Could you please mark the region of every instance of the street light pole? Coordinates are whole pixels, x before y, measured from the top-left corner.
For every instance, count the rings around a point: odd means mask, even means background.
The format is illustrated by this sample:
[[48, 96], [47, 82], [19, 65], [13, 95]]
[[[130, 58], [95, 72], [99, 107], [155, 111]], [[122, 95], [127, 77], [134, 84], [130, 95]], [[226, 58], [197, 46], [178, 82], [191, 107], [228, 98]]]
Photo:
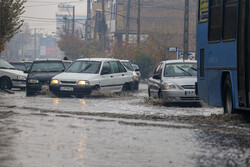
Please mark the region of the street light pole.
[[140, 30], [140, 26], [141, 22], [140, 24], [141, 20], [140, 21], [141, 17], [140, 19], [141, 15], [141, 5], [140, 0], [138, 0], [138, 16], [137, 20], [138, 18], [137, 23], [137, 42], [139, 45], [140, 41], [140, 32], [141, 34]]
[[189, 0], [185, 0], [185, 7], [184, 22], [184, 40], [183, 45], [184, 49], [183, 54], [183, 60], [188, 59], [188, 46], [189, 30]]
[[128, 0], [127, 7], [127, 13], [126, 28], [126, 45], [128, 45], [129, 38], [129, 34], [130, 20], [130, 14], [131, 0]]

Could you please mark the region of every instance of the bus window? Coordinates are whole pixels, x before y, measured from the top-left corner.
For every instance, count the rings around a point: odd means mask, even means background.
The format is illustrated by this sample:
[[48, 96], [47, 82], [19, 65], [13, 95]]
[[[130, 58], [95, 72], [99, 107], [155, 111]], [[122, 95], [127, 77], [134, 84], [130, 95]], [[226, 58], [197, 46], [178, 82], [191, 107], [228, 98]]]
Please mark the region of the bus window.
[[235, 40], [236, 36], [236, 32], [237, 18], [237, 0], [224, 0], [224, 4], [223, 5], [224, 9], [223, 18], [223, 40]]
[[220, 17], [222, 13], [221, 4], [221, 0], [210, 0], [209, 13], [209, 27], [208, 38], [209, 42], [216, 42], [220, 41], [221, 34], [222, 22], [222, 18]]

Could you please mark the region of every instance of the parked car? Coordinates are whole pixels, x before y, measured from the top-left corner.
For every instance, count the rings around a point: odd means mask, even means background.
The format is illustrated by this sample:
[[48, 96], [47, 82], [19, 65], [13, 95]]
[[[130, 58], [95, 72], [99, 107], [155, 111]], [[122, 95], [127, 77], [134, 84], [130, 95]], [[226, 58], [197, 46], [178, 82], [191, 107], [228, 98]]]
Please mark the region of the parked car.
[[59, 95], [74, 95], [77, 97], [81, 97], [85, 95], [90, 95], [93, 90], [114, 92], [125, 91], [131, 90], [133, 86], [133, 76], [132, 72], [126, 70], [120, 61], [116, 59], [100, 58], [89, 58], [87, 59], [79, 59], [72, 63], [72, 64], [65, 72], [58, 75], [52, 78], [50, 85], [50, 89], [54, 94]]
[[13, 66], [14, 66], [16, 70], [19, 70], [24, 72], [27, 73], [32, 63], [33, 62], [18, 61], [20, 62], [8, 62]]
[[168, 61], [164, 61], [160, 62], [160, 63], [154, 71], [153, 75], [148, 81], [148, 93], [149, 97], [159, 98], [163, 98], [164, 102], [198, 102], [200, 101], [198, 97], [195, 93], [195, 83], [197, 80], [197, 63], [196, 61], [186, 60], [170, 60]]
[[132, 64], [133, 67], [139, 79], [140, 82], [141, 79], [141, 75], [139, 67], [137, 64]]
[[134, 78], [133, 76], [134, 83], [133, 86], [134, 84], [133, 90], [138, 90], [139, 88], [139, 77], [136, 72], [132, 65], [132, 63], [128, 60], [120, 60], [125, 67], [128, 71], [132, 71], [133, 73]]
[[26, 96], [29, 96], [39, 92], [40, 91], [45, 87], [48, 86], [51, 80], [51, 78], [58, 74], [63, 72], [65, 69], [65, 67], [62, 61], [63, 60], [51, 60], [47, 59], [45, 60], [36, 60], [33, 62], [31, 67], [29, 71], [27, 79]]
[[25, 89], [26, 85], [26, 80], [27, 74], [26, 74], [22, 71], [17, 70], [10, 64], [4, 60], [0, 59], [0, 88], [3, 89], [9, 89], [9, 90], [13, 88], [18, 88]]

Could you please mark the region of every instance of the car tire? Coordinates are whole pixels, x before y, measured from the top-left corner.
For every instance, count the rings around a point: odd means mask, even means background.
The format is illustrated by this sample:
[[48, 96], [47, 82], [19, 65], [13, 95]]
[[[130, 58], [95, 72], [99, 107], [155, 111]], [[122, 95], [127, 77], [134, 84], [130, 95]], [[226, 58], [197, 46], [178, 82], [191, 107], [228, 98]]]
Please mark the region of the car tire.
[[228, 74], [225, 78], [223, 86], [223, 105], [224, 113], [232, 114], [235, 113], [235, 109], [233, 107], [233, 101], [232, 88], [231, 84], [230, 77]]
[[7, 77], [6, 77], [2, 78], [2, 79], [0, 83], [0, 87], [2, 90], [7, 89], [11, 90], [10, 89], [12, 88], [12, 84], [11, 80]]
[[158, 97], [159, 99], [163, 98], [162, 93], [162, 91], [160, 89], [158, 92]]
[[126, 92], [131, 91], [130, 85], [127, 83], [126, 82], [123, 86], [122, 91]]
[[150, 88], [148, 88], [148, 97], [151, 97]]
[[28, 89], [30, 88], [26, 88], [26, 96], [31, 96], [35, 93], [33, 93]]

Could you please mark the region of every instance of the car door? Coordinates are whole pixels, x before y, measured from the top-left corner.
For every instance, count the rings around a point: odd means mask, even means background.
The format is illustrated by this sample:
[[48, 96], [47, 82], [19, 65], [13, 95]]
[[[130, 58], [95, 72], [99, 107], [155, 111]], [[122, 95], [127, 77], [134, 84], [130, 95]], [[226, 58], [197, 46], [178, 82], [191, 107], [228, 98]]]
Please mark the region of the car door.
[[100, 81], [99, 81], [101, 89], [105, 91], [113, 91], [114, 89], [114, 75], [111, 65], [112, 64], [108, 61], [104, 61], [102, 67], [100, 77]]
[[148, 89], [150, 96], [154, 97], [158, 97], [158, 93], [160, 88], [162, 73], [164, 65], [164, 63], [160, 63], [154, 71], [153, 76], [149, 78], [148, 87]]
[[127, 82], [128, 82], [128, 76], [127, 71], [122, 64], [118, 61], [111, 61], [111, 63], [114, 73], [114, 83], [116, 84], [115, 89], [118, 90], [122, 90], [123, 85]]

